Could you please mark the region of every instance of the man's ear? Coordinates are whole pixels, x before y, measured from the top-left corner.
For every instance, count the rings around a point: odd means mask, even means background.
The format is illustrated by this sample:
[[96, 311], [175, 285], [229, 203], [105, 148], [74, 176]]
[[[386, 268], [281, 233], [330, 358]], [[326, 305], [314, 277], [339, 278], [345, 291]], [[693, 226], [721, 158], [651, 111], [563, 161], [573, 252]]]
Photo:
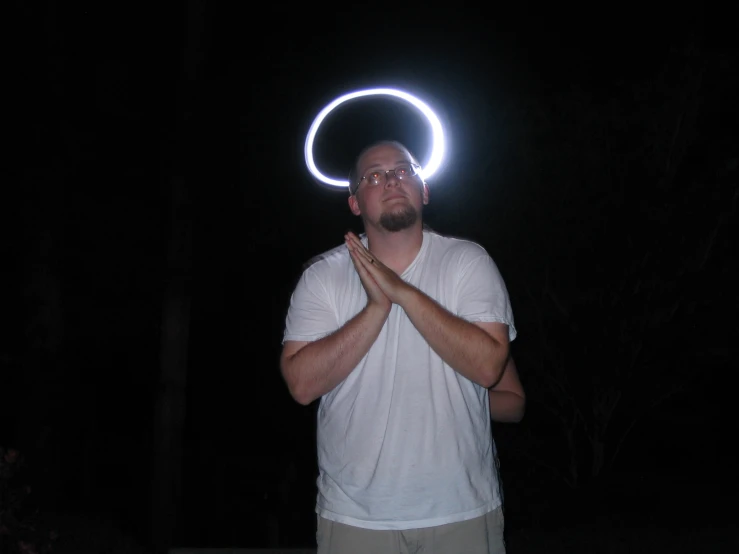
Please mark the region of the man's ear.
[[351, 212], [356, 216], [362, 215], [361, 214], [361, 210], [360, 210], [356, 195], [350, 195], [348, 199], [348, 204]]

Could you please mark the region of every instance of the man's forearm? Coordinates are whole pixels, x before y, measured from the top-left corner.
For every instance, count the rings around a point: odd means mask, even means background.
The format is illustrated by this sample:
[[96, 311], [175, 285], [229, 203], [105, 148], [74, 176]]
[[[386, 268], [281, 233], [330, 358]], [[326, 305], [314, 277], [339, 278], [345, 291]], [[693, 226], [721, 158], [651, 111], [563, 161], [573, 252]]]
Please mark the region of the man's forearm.
[[491, 420], [498, 422], [520, 422], [525, 412], [525, 398], [513, 392], [507, 391], [488, 390], [489, 397]]
[[306, 405], [332, 390], [347, 377], [367, 353], [379, 334], [389, 313], [378, 306], [368, 305], [353, 318], [332, 334], [306, 345], [293, 355], [282, 359], [282, 372], [291, 394], [299, 403]]
[[474, 382], [486, 388], [490, 387], [497, 383], [503, 373], [508, 355], [508, 343], [502, 344], [479, 327], [455, 315], [418, 289], [410, 288], [403, 296], [401, 306], [417, 329], [437, 354], [453, 369]]

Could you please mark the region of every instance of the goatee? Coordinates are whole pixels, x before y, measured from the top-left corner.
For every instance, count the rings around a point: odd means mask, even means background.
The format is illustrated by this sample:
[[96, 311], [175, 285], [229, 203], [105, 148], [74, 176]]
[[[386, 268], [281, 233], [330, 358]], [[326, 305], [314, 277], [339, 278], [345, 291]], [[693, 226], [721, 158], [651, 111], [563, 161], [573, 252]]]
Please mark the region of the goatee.
[[418, 219], [418, 212], [411, 206], [407, 206], [400, 210], [388, 213], [387, 212], [382, 214], [379, 220], [380, 225], [386, 230], [392, 232], [396, 232], [404, 230], [413, 226]]

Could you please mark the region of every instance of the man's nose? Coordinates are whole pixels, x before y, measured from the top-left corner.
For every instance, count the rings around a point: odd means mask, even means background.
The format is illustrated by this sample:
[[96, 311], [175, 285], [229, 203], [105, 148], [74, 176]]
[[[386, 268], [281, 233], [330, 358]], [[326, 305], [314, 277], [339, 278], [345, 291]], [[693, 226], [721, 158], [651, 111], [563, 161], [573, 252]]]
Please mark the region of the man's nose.
[[388, 186], [399, 186], [400, 182], [400, 181], [397, 177], [394, 170], [390, 170], [386, 172], [386, 181], [385, 185]]

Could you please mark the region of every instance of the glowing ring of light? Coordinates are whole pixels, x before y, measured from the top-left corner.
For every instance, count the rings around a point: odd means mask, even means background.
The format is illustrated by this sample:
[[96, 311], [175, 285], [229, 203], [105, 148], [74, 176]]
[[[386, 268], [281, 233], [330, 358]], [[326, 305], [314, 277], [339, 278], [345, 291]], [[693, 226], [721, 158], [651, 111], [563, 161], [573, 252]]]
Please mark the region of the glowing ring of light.
[[445, 144], [443, 128], [439, 119], [427, 104], [411, 94], [400, 90], [389, 88], [376, 88], [352, 92], [339, 97], [323, 108], [315, 118], [308, 132], [305, 143], [304, 153], [307, 167], [313, 176], [320, 181], [326, 184], [337, 187], [349, 187], [349, 181], [335, 179], [324, 175], [316, 166], [313, 156], [313, 147], [316, 134], [321, 124], [331, 111], [343, 103], [361, 97], [376, 95], [387, 95], [399, 98], [409, 103], [421, 112], [427, 119], [432, 129], [433, 143], [432, 151], [428, 161], [421, 170], [421, 175], [424, 180], [428, 178], [438, 170], [441, 165], [445, 150]]

